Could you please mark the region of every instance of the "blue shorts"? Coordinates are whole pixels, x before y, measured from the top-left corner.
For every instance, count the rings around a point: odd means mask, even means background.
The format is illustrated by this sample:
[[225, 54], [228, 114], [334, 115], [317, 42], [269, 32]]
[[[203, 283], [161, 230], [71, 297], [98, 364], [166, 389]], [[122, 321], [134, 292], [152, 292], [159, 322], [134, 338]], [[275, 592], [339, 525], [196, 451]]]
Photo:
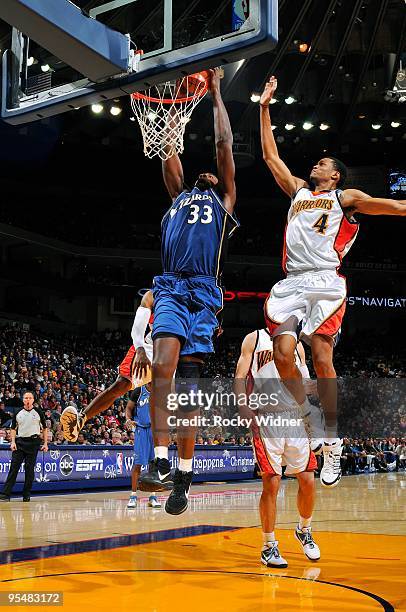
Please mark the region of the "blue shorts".
[[214, 277], [201, 276], [185, 277], [175, 274], [165, 273], [161, 276], [155, 276], [153, 285], [154, 307], [153, 340], [159, 333], [172, 334], [179, 337], [182, 342], [180, 355], [188, 355], [196, 353], [214, 353], [212, 338], [219, 325], [217, 315], [223, 308], [223, 294]]
[[146, 465], [154, 459], [154, 445], [152, 433], [151, 426], [145, 427], [136, 426], [134, 434], [134, 465]]

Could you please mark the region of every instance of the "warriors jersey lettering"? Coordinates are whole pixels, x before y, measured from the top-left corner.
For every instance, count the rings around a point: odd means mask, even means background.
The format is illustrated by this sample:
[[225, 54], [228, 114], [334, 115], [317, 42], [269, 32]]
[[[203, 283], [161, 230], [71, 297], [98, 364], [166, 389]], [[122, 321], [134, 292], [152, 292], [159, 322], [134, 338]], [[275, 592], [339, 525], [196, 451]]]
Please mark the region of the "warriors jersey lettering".
[[340, 192], [335, 190], [319, 192], [313, 192], [306, 188], [301, 188], [294, 196], [288, 213], [283, 252], [283, 268], [286, 273], [293, 273], [317, 270], [332, 270], [337, 269], [354, 242], [358, 232], [359, 226], [357, 222], [347, 218], [340, 204], [339, 197]]
[[184, 191], [176, 199], [163, 218], [162, 223], [162, 260], [165, 273], [169, 273], [207, 276], [220, 278], [225, 257], [228, 237], [232, 234], [239, 224], [235, 217], [227, 212], [217, 194], [212, 189], [204, 191], [194, 188], [191, 192]]

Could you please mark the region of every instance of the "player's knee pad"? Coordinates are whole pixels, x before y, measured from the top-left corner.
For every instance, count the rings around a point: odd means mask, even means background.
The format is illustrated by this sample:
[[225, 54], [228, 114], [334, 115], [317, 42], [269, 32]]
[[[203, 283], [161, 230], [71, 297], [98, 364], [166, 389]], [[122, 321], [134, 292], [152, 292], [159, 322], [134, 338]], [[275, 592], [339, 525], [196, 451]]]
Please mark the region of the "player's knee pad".
[[282, 323], [276, 328], [272, 334], [273, 338], [283, 335], [290, 335], [297, 339], [299, 334], [299, 320], [295, 315], [291, 315], [286, 321]]
[[[194, 361], [183, 361], [179, 361], [176, 373], [175, 382], [176, 393], [179, 395], [184, 394], [191, 396], [192, 393], [196, 394], [199, 388], [199, 379], [200, 379], [204, 364], [202, 362]], [[178, 405], [178, 410], [182, 412], [191, 412], [196, 410], [198, 406], [193, 401], [193, 405]]]

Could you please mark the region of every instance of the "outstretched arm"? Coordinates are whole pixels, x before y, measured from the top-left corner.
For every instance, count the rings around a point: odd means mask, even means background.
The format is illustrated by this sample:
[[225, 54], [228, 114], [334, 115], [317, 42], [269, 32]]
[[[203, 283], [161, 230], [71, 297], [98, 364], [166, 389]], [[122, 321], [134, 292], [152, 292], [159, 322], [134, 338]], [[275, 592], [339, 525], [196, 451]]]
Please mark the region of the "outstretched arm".
[[266, 85], [260, 100], [260, 110], [261, 140], [264, 160], [271, 171], [279, 187], [290, 197], [301, 187], [308, 186], [304, 180], [293, 176], [291, 172], [284, 162], [280, 159], [276, 143], [273, 134], [269, 110], [269, 106], [277, 87], [277, 80], [273, 75]]
[[164, 182], [168, 192], [173, 201], [174, 201], [183, 190], [184, 177], [182, 165], [178, 155], [175, 153], [172, 157], [162, 162], [162, 169]]
[[170, 142], [170, 137], [174, 128], [179, 120], [176, 110], [172, 108], [166, 125], [162, 135], [163, 141], [165, 140], [165, 130], [167, 131], [168, 137], [168, 144], [164, 145], [165, 153], [169, 158], [162, 161], [162, 169], [164, 182], [170, 196], [173, 200], [177, 198], [179, 194], [183, 191], [184, 177], [182, 164], [178, 155], [175, 151], [172, 151], [173, 146]]
[[227, 111], [221, 96], [220, 87], [220, 81], [221, 69], [217, 68], [210, 71], [211, 75], [210, 82], [210, 89], [213, 101], [215, 139], [217, 160], [218, 178], [223, 190], [223, 202], [227, 211], [232, 214], [235, 206], [236, 198], [235, 175], [235, 168], [232, 149], [233, 143], [233, 136]]
[[348, 209], [354, 213], [361, 213], [371, 215], [393, 215], [406, 216], [406, 201], [398, 200], [400, 201], [384, 198], [374, 198], [359, 190], [353, 189], [346, 189], [341, 196], [341, 203], [343, 208]]

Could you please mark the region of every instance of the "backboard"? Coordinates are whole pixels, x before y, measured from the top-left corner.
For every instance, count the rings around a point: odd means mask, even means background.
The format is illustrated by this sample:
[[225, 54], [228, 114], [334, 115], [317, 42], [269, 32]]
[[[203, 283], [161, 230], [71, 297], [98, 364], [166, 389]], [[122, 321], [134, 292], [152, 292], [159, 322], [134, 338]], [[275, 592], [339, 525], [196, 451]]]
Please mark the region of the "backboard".
[[[18, 17], [8, 18], [7, 10], [0, 5], [0, 16], [14, 26], [11, 48], [2, 57], [2, 119], [13, 124], [19, 124], [58, 114], [93, 103], [99, 102], [146, 89], [152, 85], [184, 75], [247, 58], [269, 51], [276, 45], [278, 28], [277, 18], [278, 0], [155, 0], [74, 0], [77, 8], [78, 29], [88, 36], [89, 45], [69, 54], [69, 61], [64, 57], [57, 57], [53, 48], [46, 50], [37, 43], [31, 29], [31, 39], [18, 29]], [[105, 32], [126, 35], [130, 56], [125, 69], [117, 69], [117, 73], [96, 82], [91, 80], [83, 67], [86, 63], [81, 61], [92, 46], [88, 31], [96, 22], [105, 28]], [[42, 0], [7, 0], [7, 4], [18, 3], [36, 3]], [[62, 10], [69, 0], [53, 0]], [[95, 44], [100, 42], [101, 37], [99, 32]], [[72, 40], [71, 51], [78, 41]], [[120, 53], [126, 44], [124, 39]]]

